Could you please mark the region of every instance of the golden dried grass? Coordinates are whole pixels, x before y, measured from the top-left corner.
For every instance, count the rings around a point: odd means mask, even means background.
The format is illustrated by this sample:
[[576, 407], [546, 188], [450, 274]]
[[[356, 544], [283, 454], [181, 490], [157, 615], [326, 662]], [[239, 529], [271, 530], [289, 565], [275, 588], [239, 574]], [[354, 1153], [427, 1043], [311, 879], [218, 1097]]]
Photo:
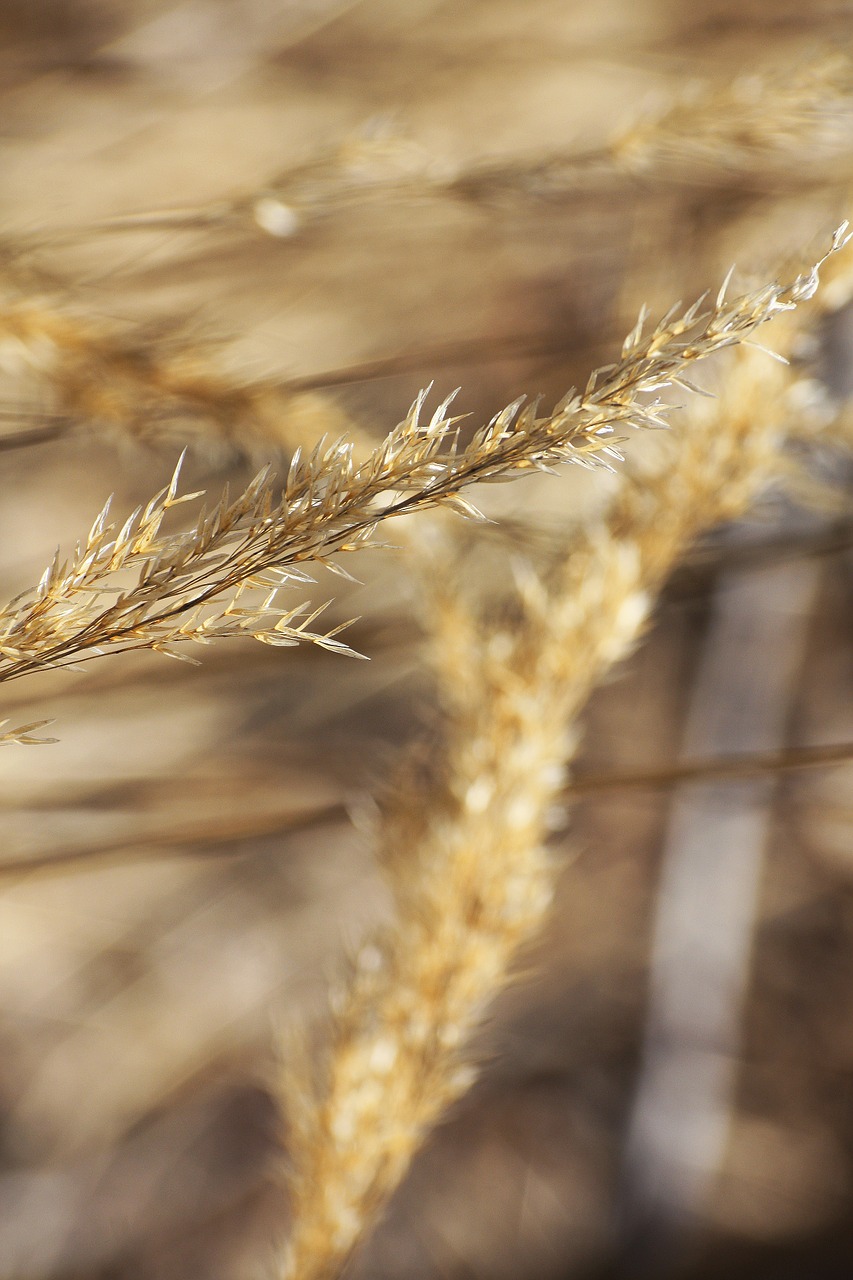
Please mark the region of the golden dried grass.
[[[538, 404], [514, 401], [463, 445], [447, 399], [425, 420], [426, 391], [417, 398], [405, 419], [361, 462], [346, 437], [329, 444], [323, 439], [305, 459], [297, 449], [279, 496], [268, 467], [232, 502], [227, 493], [185, 532], [161, 533], [166, 513], [202, 494], [178, 494], [179, 463], [169, 484], [116, 528], [106, 504], [68, 562], [56, 555], [33, 592], [23, 593], [0, 613], [0, 682], [111, 652], [148, 648], [180, 657], [179, 644], [245, 636], [279, 647], [308, 642], [351, 655], [353, 651], [337, 638], [341, 625], [322, 633], [310, 629], [319, 611], [279, 605], [278, 591], [289, 583], [310, 581], [303, 566], [318, 563], [345, 574], [332, 556], [364, 547], [381, 521], [439, 506], [478, 516], [460, 491], [475, 483], [498, 483], [529, 471], [568, 462], [588, 467], [622, 455], [610, 439], [617, 429], [663, 426], [667, 409], [656, 393], [672, 385], [695, 391], [686, 374], [695, 364], [750, 338], [767, 321], [815, 295], [823, 257], [811, 270], [784, 285], [773, 284], [728, 302], [724, 284], [710, 309], [703, 298], [682, 312], [676, 307], [646, 333], [644, 312], [623, 343], [619, 361], [592, 373], [582, 394], [573, 388], [548, 415], [538, 415]], [[829, 254], [837, 253], [846, 243], [846, 224], [836, 232]]]
[[[843, 433], [849, 419], [805, 398], [796, 374], [749, 347], [758, 328], [778, 316], [778, 344], [790, 355], [814, 315], [792, 324], [793, 308], [812, 299], [818, 267], [792, 281], [672, 312], [649, 331], [641, 318], [616, 360], [546, 414], [518, 400], [469, 437], [464, 436], [446, 401], [429, 417], [421, 394], [401, 424], [373, 449], [338, 436], [342, 414], [325, 400], [311, 403], [306, 431], [297, 398], [279, 385], [238, 386], [193, 349], [125, 340], [53, 306], [15, 303], [3, 311], [0, 339], [52, 388], [62, 420], [148, 439], [195, 429], [240, 450], [282, 444], [291, 453], [303, 434], [328, 437], [291, 460], [282, 490], [268, 471], [175, 533], [169, 512], [198, 495], [179, 495], [178, 477], [118, 527], [105, 508], [67, 563], [58, 556], [35, 587], [0, 612], [0, 682], [134, 648], [184, 655], [183, 646], [246, 635], [279, 647], [309, 642], [345, 654], [339, 626], [316, 632], [311, 605], [281, 605], [279, 590], [308, 583], [315, 564], [344, 573], [334, 557], [369, 545], [376, 529], [394, 516], [445, 507], [473, 515], [466, 489], [571, 462], [588, 468], [620, 457], [618, 432], [663, 425], [671, 415], [658, 392], [673, 386], [692, 390], [692, 366], [732, 347], [715, 399], [695, 399], [675, 424], [663, 464], [624, 477], [603, 516], [586, 521], [551, 574], [520, 568], [498, 619], [478, 610], [436, 563], [426, 569], [420, 599], [444, 721], [440, 759], [418, 783], [404, 778], [377, 835], [394, 902], [390, 924], [358, 949], [349, 986], [340, 993], [320, 1065], [282, 1063], [276, 1088], [289, 1116], [293, 1229], [282, 1271], [292, 1279], [336, 1276], [370, 1229], [429, 1131], [474, 1078], [469, 1039], [549, 910], [555, 866], [547, 847], [579, 739], [576, 718], [594, 688], [638, 640], [666, 578], [702, 531], [743, 514], [766, 483], [785, 473], [784, 442]], [[359, 202], [435, 196], [490, 199], [508, 188], [524, 199], [570, 189], [589, 168], [665, 175], [688, 164], [729, 178], [762, 167], [772, 176], [795, 155], [824, 161], [837, 153], [833, 126], [849, 106], [846, 62], [834, 60], [763, 87], [747, 82], [691, 98], [626, 131], [591, 157], [556, 155], [521, 165], [483, 164], [455, 173], [410, 152], [355, 147], [322, 157], [235, 201], [174, 216], [189, 229], [238, 218], [271, 235], [289, 239], [312, 221]], [[41, 742], [41, 719], [3, 734], [1, 741]], [[845, 255], [839, 232], [826, 271], [836, 272]], [[836, 306], [848, 296], [841, 271], [830, 292]], [[439, 537], [441, 565], [454, 553]], [[416, 520], [407, 552], [419, 551]]]
[[[283, 1268], [287, 1280], [322, 1280], [339, 1274], [402, 1177], [424, 1136], [477, 1074], [466, 1048], [490, 1001], [511, 978], [514, 961], [547, 916], [556, 869], [545, 844], [564, 796], [568, 768], [578, 744], [577, 716], [604, 675], [638, 642], [663, 583], [699, 534], [746, 511], [759, 492], [784, 471], [783, 444], [803, 429], [803, 413], [788, 369], [748, 346], [734, 353], [717, 397], [693, 402], [677, 423], [661, 470], [627, 480], [602, 520], [589, 526], [565, 549], [564, 564], [545, 582], [528, 569], [518, 575], [514, 616], [509, 626], [475, 616], [447, 580], [448, 548], [427, 569], [425, 620], [431, 660], [445, 714], [441, 758], [425, 786], [401, 792], [379, 837], [395, 905], [392, 924], [359, 951], [347, 993], [338, 997], [322, 1070], [312, 1078], [284, 1073], [282, 1085], [292, 1129], [291, 1151], [294, 1225]], [[636, 348], [638, 331], [626, 341], [622, 357]]]

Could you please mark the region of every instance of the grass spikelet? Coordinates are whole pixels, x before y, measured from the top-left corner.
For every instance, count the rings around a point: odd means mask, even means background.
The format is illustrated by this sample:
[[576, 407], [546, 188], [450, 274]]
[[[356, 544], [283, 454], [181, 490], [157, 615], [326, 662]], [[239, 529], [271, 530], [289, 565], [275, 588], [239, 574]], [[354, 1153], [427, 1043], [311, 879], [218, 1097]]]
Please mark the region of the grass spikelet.
[[[49, 718], [35, 721], [0, 732], [0, 744], [16, 743], [22, 745], [42, 745], [56, 743], [58, 739], [51, 737], [35, 736], [40, 730], [55, 722]], [[0, 729], [4, 729], [9, 722], [8, 718], [0, 721]]]

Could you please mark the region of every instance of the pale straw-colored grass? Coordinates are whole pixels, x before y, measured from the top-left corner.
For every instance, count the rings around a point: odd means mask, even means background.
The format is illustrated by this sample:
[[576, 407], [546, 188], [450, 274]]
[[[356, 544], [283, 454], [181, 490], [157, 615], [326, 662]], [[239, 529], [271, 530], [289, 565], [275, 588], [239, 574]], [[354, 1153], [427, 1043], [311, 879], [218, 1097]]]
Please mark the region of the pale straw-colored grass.
[[[619, 361], [592, 374], [583, 392], [573, 390], [548, 414], [540, 415], [538, 403], [513, 402], [463, 444], [448, 399], [427, 419], [423, 392], [403, 421], [362, 461], [345, 438], [329, 443], [322, 440], [308, 457], [293, 456], [282, 491], [267, 468], [233, 502], [227, 493], [185, 531], [163, 532], [164, 520], [172, 509], [202, 495], [178, 493], [178, 468], [167, 486], [117, 528], [106, 505], [68, 561], [57, 555], [36, 586], [0, 610], [0, 682], [114, 652], [149, 648], [182, 657], [185, 644], [248, 636], [279, 647], [308, 642], [341, 652], [353, 653], [338, 637], [341, 625], [324, 632], [311, 629], [319, 610], [279, 603], [281, 587], [310, 581], [305, 569], [320, 564], [345, 574], [334, 555], [363, 548], [379, 523], [393, 516], [441, 506], [477, 516], [462, 492], [476, 482], [501, 482], [534, 469], [572, 462], [588, 467], [622, 457], [612, 440], [617, 430], [662, 426], [667, 412], [657, 393], [670, 386], [693, 388], [687, 377], [693, 366], [718, 352], [750, 340], [766, 322], [814, 295], [822, 261], [788, 284], [772, 284], [728, 301], [724, 285], [711, 307], [702, 299], [684, 311], [675, 308], [649, 331], [643, 314], [623, 344]], [[846, 243], [846, 224], [834, 236], [830, 255]]]
[[49, 396], [50, 414], [35, 412], [35, 427], [0, 435], [0, 448], [5, 449], [77, 433], [130, 440], [146, 444], [192, 444], [217, 456], [270, 456], [313, 444], [325, 434], [352, 433], [353, 425], [331, 398], [313, 390], [291, 389], [286, 384], [269, 381], [242, 382], [224, 371], [222, 356], [212, 345], [185, 337], [159, 335], [149, 327], [118, 329], [76, 313], [58, 297], [33, 298], [10, 295], [0, 306], [0, 369], [6, 374], [30, 379]]
[[671, 439], [666, 462], [657, 473], [628, 479], [602, 520], [584, 528], [550, 581], [522, 572], [516, 595], [516, 618], [507, 626], [476, 615], [447, 581], [444, 556], [433, 567], [427, 599], [429, 649], [445, 713], [441, 759], [426, 781], [402, 791], [379, 836], [395, 904], [390, 925], [359, 950], [347, 993], [336, 1002], [328, 1047], [316, 1073], [282, 1064], [281, 1090], [292, 1128], [290, 1144], [293, 1227], [281, 1272], [289, 1280], [319, 1280], [338, 1275], [400, 1181], [427, 1132], [470, 1084], [475, 1074], [467, 1047], [490, 1002], [509, 980], [520, 949], [539, 929], [548, 912], [556, 868], [546, 840], [560, 806], [578, 735], [575, 721], [593, 689], [640, 637], [662, 583], [698, 534], [743, 512], [779, 469], [783, 441], [802, 414], [789, 371], [762, 352], [741, 347], [727, 366], [718, 399], [695, 399]]
[[696, 82], [659, 96], [658, 103], [588, 150], [568, 148], [499, 159], [484, 157], [453, 164], [391, 128], [373, 126], [279, 172], [259, 186], [197, 206], [143, 210], [50, 235], [47, 247], [96, 235], [240, 228], [243, 232], [291, 240], [317, 224], [366, 204], [390, 209], [427, 200], [492, 202], [564, 198], [592, 189], [603, 189], [639, 173], [660, 183], [719, 183], [737, 176], [760, 186], [803, 185], [836, 181], [849, 173], [848, 131], [853, 108], [853, 68], [849, 57], [837, 49], [717, 82]]

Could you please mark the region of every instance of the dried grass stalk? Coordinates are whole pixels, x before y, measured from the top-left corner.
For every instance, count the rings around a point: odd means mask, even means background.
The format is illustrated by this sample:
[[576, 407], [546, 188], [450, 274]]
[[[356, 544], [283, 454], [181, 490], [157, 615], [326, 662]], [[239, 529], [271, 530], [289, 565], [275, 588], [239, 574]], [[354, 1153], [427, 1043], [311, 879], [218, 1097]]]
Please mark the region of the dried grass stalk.
[[223, 374], [201, 344], [165, 338], [145, 330], [121, 334], [69, 313], [53, 302], [9, 299], [0, 309], [0, 371], [12, 376], [33, 375], [51, 392], [53, 412], [42, 429], [0, 436], [0, 448], [82, 431], [116, 434], [142, 443], [184, 442], [194, 438], [201, 446], [238, 456], [264, 455], [309, 445], [325, 434], [339, 435], [353, 429], [347, 417], [328, 396], [267, 381], [243, 384]]
[[728, 370], [720, 399], [695, 402], [663, 472], [628, 482], [599, 526], [585, 529], [557, 575], [547, 583], [528, 573], [519, 580], [515, 626], [491, 626], [464, 606], [459, 593], [447, 588], [444, 560], [432, 570], [429, 618], [432, 657], [446, 714], [441, 769], [425, 783], [402, 794], [380, 835], [394, 900], [392, 923], [358, 953], [347, 992], [336, 1002], [329, 1047], [315, 1073], [284, 1064], [280, 1091], [293, 1128], [290, 1147], [293, 1227], [281, 1273], [289, 1280], [323, 1280], [338, 1275], [401, 1179], [425, 1135], [474, 1077], [468, 1044], [489, 1003], [508, 981], [520, 947], [539, 930], [551, 900], [555, 864], [545, 848], [578, 736], [573, 724], [593, 688], [636, 642], [664, 579], [699, 532], [743, 512], [777, 467], [784, 432], [799, 411], [788, 370], [753, 350], [741, 349]]
[[[583, 393], [573, 390], [548, 415], [538, 416], [538, 404], [512, 403], [461, 446], [457, 419], [449, 414], [450, 396], [427, 421], [423, 415], [426, 391], [418, 397], [404, 421], [365, 459], [357, 462], [351, 442], [322, 440], [307, 458], [293, 457], [281, 494], [266, 469], [232, 503], [227, 492], [186, 531], [163, 533], [165, 516], [175, 507], [201, 495], [178, 495], [178, 468], [169, 485], [117, 528], [109, 522], [109, 502], [69, 561], [62, 562], [58, 554], [37, 585], [0, 610], [0, 682], [112, 652], [146, 648], [182, 656], [182, 645], [244, 635], [280, 647], [308, 641], [339, 652], [353, 653], [337, 636], [341, 626], [325, 632], [310, 629], [320, 610], [280, 605], [278, 593], [285, 584], [310, 581], [304, 566], [318, 562], [344, 574], [334, 555], [364, 547], [379, 522], [396, 515], [443, 506], [474, 516], [480, 514], [460, 495], [473, 482], [501, 482], [527, 471], [569, 462], [589, 467], [622, 456], [612, 441], [617, 429], [657, 427], [665, 423], [667, 408], [656, 394], [670, 385], [694, 389], [686, 376], [692, 365], [722, 350], [749, 341], [763, 324], [814, 295], [822, 261], [787, 285], [772, 284], [728, 302], [723, 287], [712, 306], [704, 308], [704, 297], [684, 312], [674, 309], [648, 333], [642, 315], [624, 343], [619, 361], [592, 374]], [[846, 223], [834, 236], [830, 255], [846, 243]]]
[[697, 166], [705, 170], [746, 176], [753, 182], [782, 171], [790, 181], [792, 161], [797, 157], [799, 178], [820, 172], [827, 162], [846, 154], [853, 101], [853, 68], [847, 55], [833, 53], [796, 65], [783, 67], [768, 74], [744, 74], [719, 86], [694, 86], [659, 111], [629, 126], [608, 148], [614, 163], [632, 170], [685, 173], [685, 166]]
[[287, 240], [328, 217], [364, 204], [386, 207], [398, 202], [440, 198], [474, 200], [487, 204], [506, 197], [529, 198], [568, 196], [637, 172], [678, 183], [746, 177], [752, 185], [827, 181], [829, 164], [835, 165], [834, 181], [849, 153], [849, 128], [853, 105], [853, 74], [849, 57], [836, 51], [767, 72], [741, 75], [721, 85], [697, 85], [631, 123], [602, 145], [581, 152], [564, 149], [522, 160], [479, 160], [460, 168], [430, 154], [410, 139], [372, 128], [270, 177], [262, 186], [198, 206], [156, 209], [112, 218], [89, 227], [52, 236], [53, 242], [106, 233], [240, 228]]

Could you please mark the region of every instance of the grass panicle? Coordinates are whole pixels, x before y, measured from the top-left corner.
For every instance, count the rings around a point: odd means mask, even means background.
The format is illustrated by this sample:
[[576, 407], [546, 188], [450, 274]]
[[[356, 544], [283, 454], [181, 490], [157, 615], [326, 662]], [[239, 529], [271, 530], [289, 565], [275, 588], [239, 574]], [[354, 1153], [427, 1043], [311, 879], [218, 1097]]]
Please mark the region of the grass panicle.
[[[733, 354], [717, 397], [695, 399], [669, 440], [666, 464], [655, 474], [627, 478], [603, 519], [581, 531], [550, 580], [521, 570], [511, 626], [473, 613], [447, 575], [448, 550], [434, 558], [425, 586], [424, 618], [444, 716], [440, 764], [420, 787], [402, 788], [378, 837], [395, 905], [391, 923], [359, 951], [347, 993], [336, 1001], [328, 1043], [319, 1068], [289, 1072], [284, 1061], [281, 1088], [293, 1132], [290, 1147], [293, 1227], [281, 1271], [286, 1280], [325, 1280], [340, 1273], [404, 1175], [423, 1138], [476, 1076], [470, 1041], [492, 999], [510, 981], [519, 952], [544, 924], [552, 895], [556, 867], [546, 847], [579, 738], [577, 718], [592, 691], [639, 640], [664, 580], [701, 532], [743, 513], [763, 487], [779, 476], [786, 433], [800, 431], [801, 409], [789, 368], [744, 345]], [[631, 359], [641, 340], [639, 327], [626, 341], [622, 356]]]
[[199, 341], [159, 334], [147, 327], [119, 330], [87, 319], [52, 298], [39, 300], [9, 296], [0, 308], [0, 370], [18, 378], [27, 376], [51, 396], [51, 412], [34, 412], [35, 427], [0, 435], [0, 449], [6, 450], [76, 434], [111, 436], [149, 445], [192, 444], [217, 458], [285, 455], [299, 445], [313, 444], [322, 434], [352, 431], [352, 425], [332, 399], [314, 389], [298, 389], [270, 381], [243, 382], [222, 372], [222, 358]]
[[[310, 629], [320, 610], [280, 605], [278, 591], [289, 584], [311, 582], [306, 569], [316, 564], [342, 571], [333, 557], [368, 545], [377, 525], [392, 516], [443, 506], [474, 517], [479, 514], [462, 492], [476, 482], [501, 482], [530, 471], [567, 463], [593, 467], [622, 457], [613, 441], [616, 431], [665, 426], [669, 409], [657, 393], [672, 386], [694, 389], [686, 374], [697, 363], [734, 345], [752, 341], [763, 324], [814, 296], [824, 259], [788, 284], [772, 284], [728, 301], [724, 285], [710, 307], [704, 297], [685, 310], [675, 308], [648, 331], [643, 313], [623, 343], [620, 361], [593, 372], [583, 393], [572, 389], [550, 414], [539, 416], [537, 403], [513, 402], [462, 445], [449, 397], [428, 418], [424, 413], [427, 392], [421, 392], [403, 422], [360, 462], [346, 438], [318, 444], [310, 454], [293, 456], [281, 494], [269, 469], [262, 470], [233, 502], [227, 493], [183, 532], [163, 532], [166, 513], [201, 494], [178, 494], [179, 466], [168, 485], [117, 529], [106, 506], [68, 562], [56, 556], [39, 583], [0, 611], [0, 682], [111, 652], [148, 648], [180, 656], [184, 646], [244, 635], [280, 647], [306, 642], [344, 653], [354, 652], [338, 638], [340, 626], [325, 632]], [[846, 223], [835, 233], [828, 257], [848, 243]]]
[[632, 121], [602, 144], [586, 150], [559, 150], [523, 159], [482, 159], [451, 164], [376, 121], [344, 141], [274, 174], [259, 186], [197, 206], [142, 210], [48, 236], [49, 245], [96, 235], [178, 231], [239, 230], [292, 241], [317, 224], [366, 204], [383, 207], [434, 199], [492, 204], [510, 198], [517, 200], [564, 199], [641, 175], [662, 184], [722, 183], [738, 177], [761, 189], [836, 180], [847, 170], [849, 124], [853, 113], [853, 74], [850, 58], [836, 49], [784, 66], [742, 74], [722, 83], [694, 84]]

